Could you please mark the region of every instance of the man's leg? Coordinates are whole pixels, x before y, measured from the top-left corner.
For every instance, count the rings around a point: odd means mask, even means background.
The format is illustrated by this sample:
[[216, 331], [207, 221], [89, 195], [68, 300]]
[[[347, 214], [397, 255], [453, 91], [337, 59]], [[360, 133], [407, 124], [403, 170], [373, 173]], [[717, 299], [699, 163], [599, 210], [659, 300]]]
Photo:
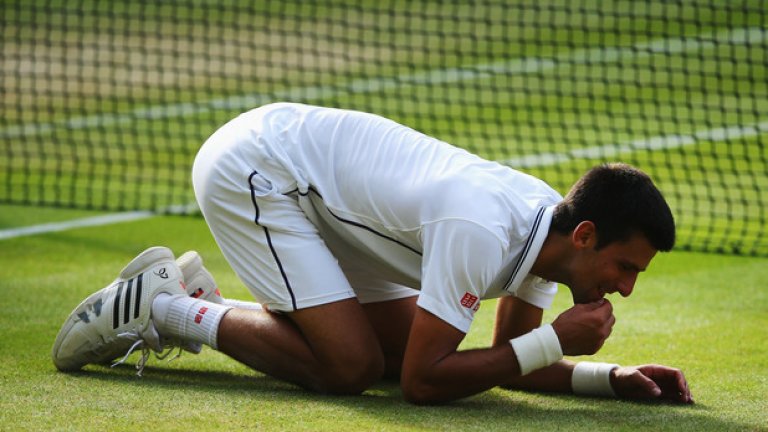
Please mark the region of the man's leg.
[[376, 335], [385, 359], [385, 378], [399, 380], [404, 355], [413, 318], [417, 307], [416, 303], [417, 297], [413, 296], [394, 300], [363, 304], [363, 309]]
[[265, 306], [264, 311], [232, 309], [224, 314], [211, 337], [203, 342], [258, 370], [314, 390], [337, 393], [358, 393], [383, 375], [384, 361], [376, 336], [337, 261], [318, 231], [299, 205], [297, 196], [283, 193], [296, 187], [283, 184], [292, 173], [284, 172], [257, 158], [244, 158], [243, 154], [254, 156], [258, 151], [252, 129], [240, 120], [235, 120], [218, 130], [200, 150], [193, 168], [193, 183], [200, 208], [223, 254], [232, 268], [257, 301]]
[[222, 318], [218, 331], [218, 350], [255, 369], [315, 391], [342, 394], [360, 393], [382, 377], [384, 369], [384, 358], [376, 336], [362, 308], [356, 299], [349, 299], [284, 314], [240, 309], [232, 309]]

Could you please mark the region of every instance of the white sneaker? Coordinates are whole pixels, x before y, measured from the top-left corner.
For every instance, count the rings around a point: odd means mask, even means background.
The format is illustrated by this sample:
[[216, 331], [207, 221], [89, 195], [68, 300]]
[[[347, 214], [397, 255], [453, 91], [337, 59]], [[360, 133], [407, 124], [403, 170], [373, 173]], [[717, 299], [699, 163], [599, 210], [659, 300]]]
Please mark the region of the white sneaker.
[[[224, 300], [211, 274], [203, 265], [202, 257], [195, 251], [188, 251], [175, 260], [182, 272], [186, 286], [186, 291], [189, 296], [195, 298], [219, 304], [223, 304]], [[199, 354], [202, 349], [202, 344], [194, 342], [185, 342], [180, 343], [181, 347], [188, 352], [195, 354]]]
[[53, 362], [58, 369], [64, 371], [76, 371], [88, 364], [106, 363], [125, 353], [125, 358], [138, 347], [144, 352], [138, 366], [140, 374], [151, 349], [162, 353], [163, 345], [152, 321], [151, 314], [152, 301], [159, 293], [184, 294], [185, 290], [181, 272], [170, 249], [162, 247], [154, 247], [146, 250], [131, 261], [121, 272], [117, 279], [108, 286], [91, 295], [76, 307], [64, 323], [55, 341], [52, 352]]
[[191, 297], [219, 304], [223, 304], [224, 300], [211, 274], [203, 265], [202, 259], [196, 251], [188, 251], [175, 260], [182, 273], [186, 286], [186, 293]]

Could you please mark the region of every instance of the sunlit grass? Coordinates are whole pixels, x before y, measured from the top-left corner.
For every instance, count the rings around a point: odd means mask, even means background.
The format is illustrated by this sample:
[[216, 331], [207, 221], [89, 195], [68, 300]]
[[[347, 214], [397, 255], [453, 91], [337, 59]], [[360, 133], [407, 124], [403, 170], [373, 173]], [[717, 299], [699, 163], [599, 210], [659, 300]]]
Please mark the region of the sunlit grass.
[[[396, 383], [380, 383], [359, 397], [332, 397], [309, 393], [253, 371], [210, 349], [197, 356], [186, 354], [173, 362], [152, 361], [143, 378], [137, 378], [132, 367], [87, 366], [80, 374], [57, 373], [50, 359], [51, 344], [64, 318], [83, 297], [111, 281], [122, 266], [143, 248], [157, 244], [169, 246], [178, 254], [190, 248], [199, 250], [226, 296], [248, 300], [248, 293], [240, 284], [217, 249], [202, 219], [195, 217], [158, 217], [143, 221], [0, 241], [0, 291], [5, 299], [0, 321], [4, 339], [0, 347], [0, 410], [5, 413], [3, 427], [12, 430], [122, 430], [138, 428], [173, 430], [261, 429], [266, 430], [611, 430], [660, 430], [681, 431], [763, 430], [766, 420], [764, 395], [768, 393], [768, 346], [764, 343], [768, 321], [768, 295], [761, 287], [768, 274], [766, 259], [675, 252], [658, 255], [630, 298], [612, 298], [617, 319], [613, 334], [595, 359], [628, 365], [656, 362], [681, 368], [688, 375], [696, 406], [657, 405], [559, 395], [534, 394], [497, 389], [441, 407], [415, 407], [404, 402]], [[484, 302], [463, 347], [480, 347], [489, 345], [495, 301]], [[550, 321], [571, 304], [568, 291], [562, 287], [544, 320]]]

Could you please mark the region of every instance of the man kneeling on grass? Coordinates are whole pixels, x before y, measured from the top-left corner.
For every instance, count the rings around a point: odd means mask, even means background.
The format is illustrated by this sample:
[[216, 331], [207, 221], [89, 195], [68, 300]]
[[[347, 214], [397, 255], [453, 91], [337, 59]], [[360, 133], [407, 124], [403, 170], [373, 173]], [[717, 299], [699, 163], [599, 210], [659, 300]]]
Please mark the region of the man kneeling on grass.
[[[541, 391], [693, 402], [682, 371], [659, 365], [633, 367], [563, 360], [563, 355], [587, 355], [597, 352], [610, 334], [615, 320], [606, 294], [631, 295], [638, 274], [645, 270], [657, 252], [672, 249], [676, 231], [668, 204], [647, 175], [625, 164], [599, 165], [582, 177], [564, 199], [543, 181], [479, 157], [384, 118], [366, 113], [279, 102], [244, 113], [216, 131], [201, 149], [192, 168], [195, 193], [206, 222], [228, 262], [256, 299], [253, 303], [223, 299], [197, 253], [189, 252], [176, 260], [168, 248], [150, 248], [127, 265], [113, 283], [84, 300], [67, 319], [53, 346], [53, 362], [62, 371], [75, 371], [88, 364], [109, 362], [141, 347], [140, 372], [150, 353], [180, 347], [198, 353], [203, 343], [265, 373], [315, 391], [339, 394], [358, 394], [383, 377], [399, 377], [405, 399], [415, 403], [439, 403], [473, 395], [496, 386]], [[493, 347], [458, 351], [482, 299], [499, 298]], [[558, 283], [569, 286], [575, 305], [549, 324], [542, 324], [542, 310], [550, 306]]]

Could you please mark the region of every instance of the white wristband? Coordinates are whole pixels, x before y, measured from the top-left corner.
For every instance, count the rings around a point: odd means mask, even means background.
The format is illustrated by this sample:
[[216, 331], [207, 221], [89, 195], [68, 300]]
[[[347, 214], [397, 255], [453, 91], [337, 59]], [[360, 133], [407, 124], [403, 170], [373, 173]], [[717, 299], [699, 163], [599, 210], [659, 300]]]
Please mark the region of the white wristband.
[[517, 358], [520, 369], [521, 375], [525, 375], [533, 371], [550, 365], [562, 359], [563, 355], [559, 340], [554, 330], [549, 323], [528, 333], [513, 339], [509, 341], [512, 346]]
[[620, 366], [616, 364], [589, 362], [578, 362], [574, 368], [572, 376], [572, 389], [575, 394], [598, 396], [615, 396], [615, 393], [610, 383], [610, 374], [612, 370]]

